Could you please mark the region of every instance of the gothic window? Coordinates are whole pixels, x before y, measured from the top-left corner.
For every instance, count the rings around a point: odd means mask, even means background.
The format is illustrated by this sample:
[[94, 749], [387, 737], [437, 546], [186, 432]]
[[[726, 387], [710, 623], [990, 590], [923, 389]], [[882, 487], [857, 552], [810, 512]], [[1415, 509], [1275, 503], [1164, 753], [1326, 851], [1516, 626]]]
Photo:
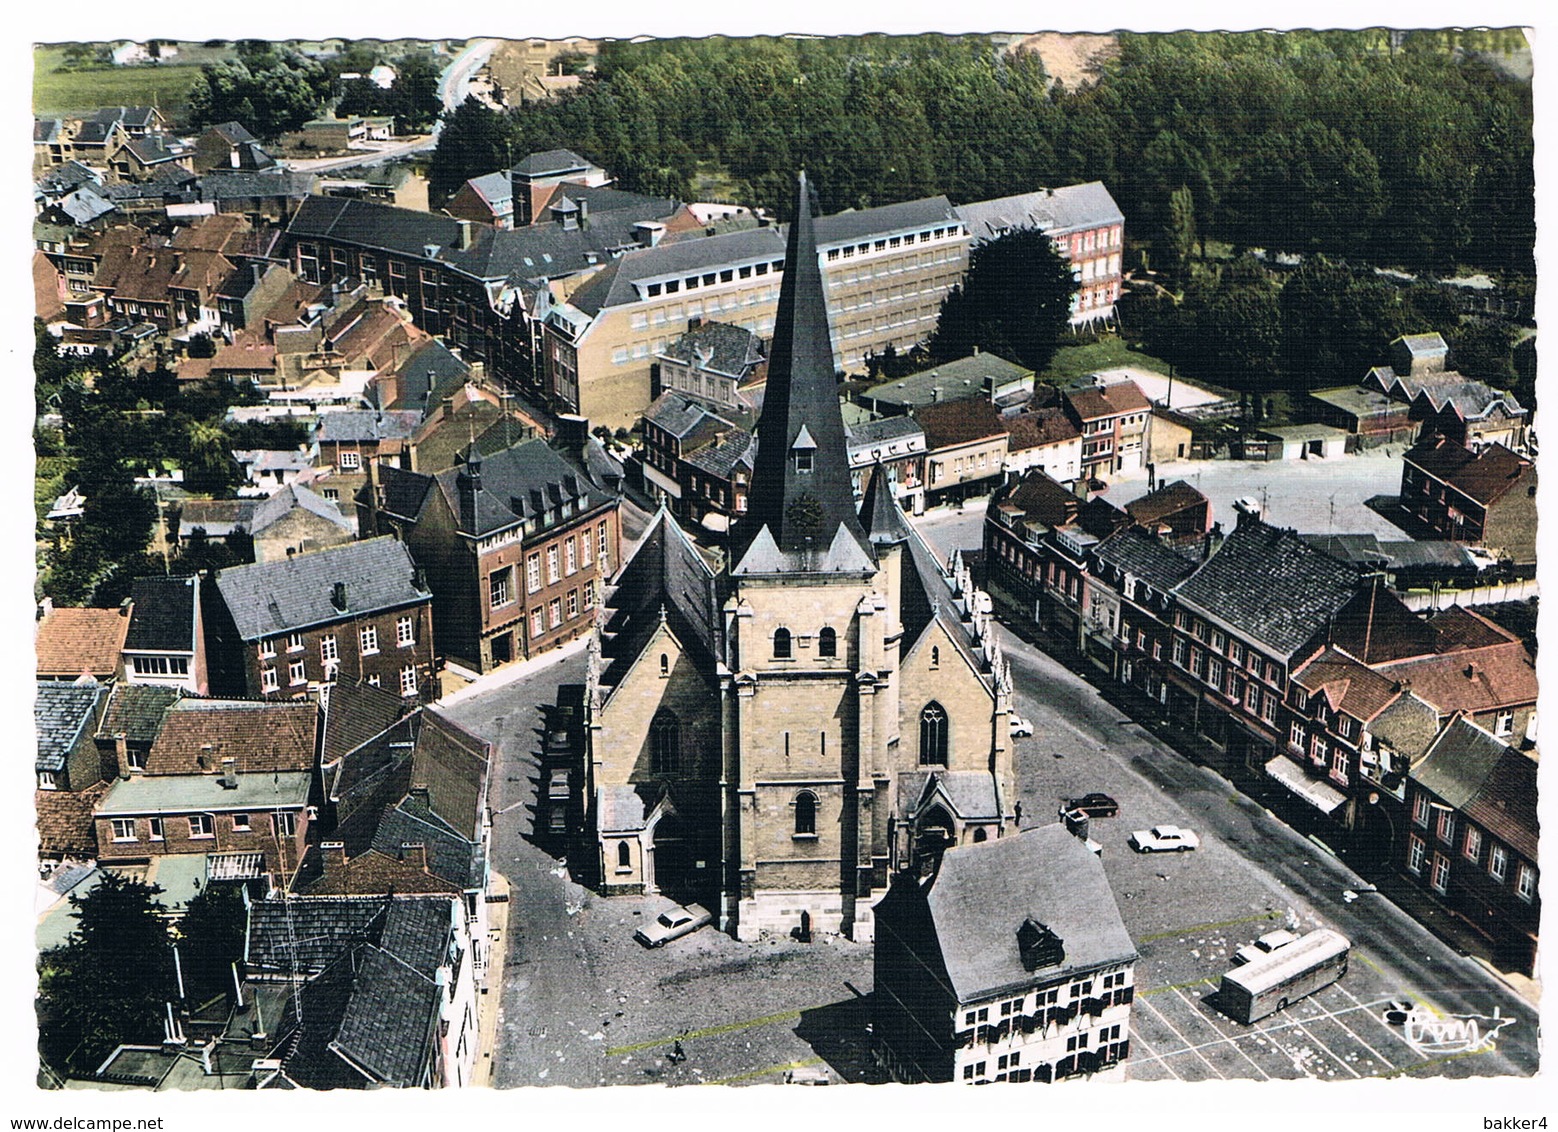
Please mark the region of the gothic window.
[[657, 774], [675, 773], [679, 770], [680, 750], [679, 720], [675, 714], [667, 709], [661, 709], [655, 716], [650, 727], [651, 772]]
[[938, 668], [940, 660], [940, 653], [939, 646], [932, 646], [930, 664], [931, 668]]
[[919, 730], [919, 760], [921, 765], [946, 765], [948, 746], [948, 721], [945, 711], [939, 703], [932, 701], [921, 711]]
[[664, 677], [669, 675], [669, 660], [668, 655], [664, 653], [660, 655], [659, 664], [660, 675]]
[[624, 841], [618, 843], [617, 852], [617, 867], [620, 869], [631, 869], [631, 851], [628, 843]]
[[773, 642], [774, 646], [773, 654], [775, 658], [785, 659], [792, 657], [792, 636], [790, 631], [786, 628], [781, 627], [775, 631]]
[[837, 657], [837, 638], [836, 631], [830, 627], [825, 627], [819, 632], [818, 649], [818, 657]]
[[796, 837], [816, 836], [816, 814], [817, 800], [814, 794], [803, 791], [797, 795], [794, 801], [794, 831]]

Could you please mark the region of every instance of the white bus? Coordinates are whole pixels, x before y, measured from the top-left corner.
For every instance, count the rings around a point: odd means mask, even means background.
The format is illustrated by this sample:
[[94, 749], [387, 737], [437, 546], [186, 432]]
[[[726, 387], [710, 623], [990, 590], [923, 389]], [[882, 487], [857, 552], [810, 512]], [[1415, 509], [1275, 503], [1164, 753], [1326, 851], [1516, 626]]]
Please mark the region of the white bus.
[[1222, 978], [1218, 996], [1218, 1007], [1236, 1021], [1248, 1024], [1265, 1017], [1338, 980], [1347, 972], [1350, 942], [1335, 931], [1323, 928], [1312, 931], [1266, 955], [1226, 973]]

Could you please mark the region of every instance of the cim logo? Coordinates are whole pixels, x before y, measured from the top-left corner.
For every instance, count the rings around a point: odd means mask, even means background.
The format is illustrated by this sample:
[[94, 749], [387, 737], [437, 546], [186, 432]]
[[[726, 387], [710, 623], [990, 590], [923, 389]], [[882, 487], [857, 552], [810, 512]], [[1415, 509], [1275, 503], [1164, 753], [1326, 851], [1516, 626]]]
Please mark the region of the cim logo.
[[1437, 1017], [1421, 1006], [1415, 1006], [1409, 1013], [1404, 1024], [1404, 1039], [1425, 1055], [1438, 1055], [1481, 1052], [1494, 1049], [1496, 1036], [1506, 1027], [1514, 1023], [1517, 1019], [1501, 1017], [1497, 1006], [1492, 1016], [1469, 1015]]

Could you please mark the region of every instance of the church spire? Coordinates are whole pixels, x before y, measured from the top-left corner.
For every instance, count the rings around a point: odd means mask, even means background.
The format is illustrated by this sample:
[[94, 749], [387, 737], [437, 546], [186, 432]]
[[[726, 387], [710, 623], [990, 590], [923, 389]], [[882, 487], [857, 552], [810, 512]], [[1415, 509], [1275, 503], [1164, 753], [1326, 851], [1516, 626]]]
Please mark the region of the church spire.
[[804, 172], [799, 175], [798, 203], [789, 234], [762, 414], [757, 429], [758, 445], [747, 514], [735, 535], [738, 559], [765, 526], [781, 554], [825, 554], [843, 529], [866, 554], [867, 540], [855, 511], [821, 271], [819, 264], [807, 181]]

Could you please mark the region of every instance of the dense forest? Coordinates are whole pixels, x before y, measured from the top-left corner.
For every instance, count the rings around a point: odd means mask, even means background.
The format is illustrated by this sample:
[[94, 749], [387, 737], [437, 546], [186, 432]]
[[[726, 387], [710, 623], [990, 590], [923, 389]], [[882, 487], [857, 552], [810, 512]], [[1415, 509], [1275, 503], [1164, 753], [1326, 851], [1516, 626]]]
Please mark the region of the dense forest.
[[[1120, 36], [1118, 55], [1100, 65], [1096, 80], [1072, 91], [1049, 81], [1037, 54], [1008, 52], [984, 37], [717, 38], [608, 43], [578, 90], [557, 99], [528, 103], [481, 125], [497, 134], [475, 149], [516, 155], [560, 146], [578, 150], [613, 172], [623, 187], [684, 198], [723, 196], [786, 213], [794, 168], [809, 168], [825, 211], [884, 204], [943, 192], [959, 203], [1085, 180], [1104, 180], [1128, 217], [1130, 233], [1155, 259], [1172, 258], [1192, 230], [1195, 242], [1327, 255], [1415, 270], [1469, 267], [1502, 273], [1531, 273], [1534, 230], [1531, 84], [1510, 79], [1447, 34], [1374, 31]], [[453, 144], [435, 160], [435, 184], [490, 171], [460, 169]], [[1500, 46], [1512, 33], [1486, 33], [1481, 46]]]

